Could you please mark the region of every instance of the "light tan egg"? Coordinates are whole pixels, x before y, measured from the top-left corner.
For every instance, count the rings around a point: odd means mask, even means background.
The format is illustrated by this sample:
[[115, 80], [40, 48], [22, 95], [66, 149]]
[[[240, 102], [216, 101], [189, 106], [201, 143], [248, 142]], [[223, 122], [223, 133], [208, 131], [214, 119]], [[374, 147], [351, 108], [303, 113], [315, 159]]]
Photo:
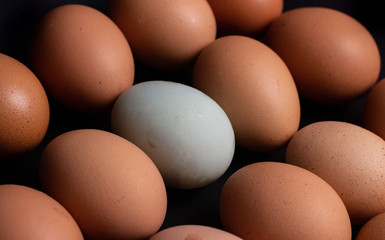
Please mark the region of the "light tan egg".
[[233, 126], [237, 144], [245, 148], [260, 152], [268, 152], [283, 147], [298, 128], [300, 119], [300, 104], [296, 86], [288, 69], [280, 57], [272, 50], [261, 42], [246, 36], [231, 35], [219, 38], [203, 50], [199, 56], [194, 67], [193, 76], [193, 86], [210, 96], [221, 106], [228, 116]]
[[329, 121], [323, 121], [310, 124], [299, 130], [290, 141], [286, 150], [286, 162], [305, 168], [321, 177], [335, 189], [344, 202], [349, 213], [352, 223], [357, 224], [361, 224], [378, 214], [385, 211], [385, 141], [375, 134], [359, 126], [347, 122]]
[[230, 176], [223, 186], [219, 203], [220, 217], [224, 229], [246, 240], [284, 240], [288, 239], [305, 240], [321, 240], [328, 239], [351, 240], [352, 232], [348, 213], [341, 199], [333, 188], [321, 178], [309, 171], [293, 165], [277, 162], [258, 162], [243, 167]]
[[133, 84], [134, 76], [134, 63], [131, 49], [125, 37], [116, 24], [109, 18], [98, 10], [84, 5], [68, 4], [54, 8], [43, 16], [37, 26], [31, 41], [30, 52], [30, 61], [33, 70], [42, 82], [49, 95], [61, 104], [73, 110], [83, 112], [101, 112], [110, 110], [117, 97], [125, 90]]
[[42, 85], [33, 72], [22, 63], [11, 57], [0, 53], [0, 161], [9, 160], [23, 155], [35, 149], [41, 142], [45, 136], [48, 128], [50, 117], [50, 111], [48, 99], [45, 91]]
[[167, 197], [164, 182], [156, 166], [144, 152], [132, 143], [112, 133], [94, 129], [80, 129], [63, 133], [51, 141], [44, 150], [40, 163], [40, 177], [42, 188], [65, 207], [78, 223], [86, 238], [90, 240], [101, 239], [141, 239], [149, 237], [157, 232], [164, 221], [167, 205]]

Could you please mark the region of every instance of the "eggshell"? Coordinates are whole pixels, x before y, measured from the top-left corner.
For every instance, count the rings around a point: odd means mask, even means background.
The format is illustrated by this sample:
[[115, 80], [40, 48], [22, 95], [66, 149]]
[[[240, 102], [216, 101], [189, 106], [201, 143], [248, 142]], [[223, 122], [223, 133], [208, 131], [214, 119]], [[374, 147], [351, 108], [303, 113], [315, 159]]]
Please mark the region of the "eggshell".
[[194, 67], [193, 76], [193, 86], [202, 91], [215, 100], [224, 110], [228, 116], [233, 126], [237, 144], [248, 149], [259, 152], [268, 152], [283, 147], [299, 127], [300, 115], [300, 102], [294, 81], [286, 65], [277, 54], [261, 42], [245, 36], [232, 35], [223, 37], [218, 39], [203, 50], [199, 56]]
[[118, 95], [133, 84], [134, 76], [134, 64], [131, 49], [125, 37], [116, 24], [104, 14], [93, 8], [83, 5], [70, 4], [57, 7], [46, 13], [38, 24], [31, 42], [30, 51], [30, 60], [32, 68], [42, 82], [50, 96], [63, 105], [73, 110], [84, 112], [101, 112], [110, 110]]
[[244, 35], [253, 37], [261, 35], [269, 24], [276, 18], [282, 14], [283, 8], [283, 0], [272, 0], [268, 1], [264, 0], [208, 0], [209, 3], [214, 13], [216, 19], [219, 36], [235, 34]]
[[246, 166], [237, 171], [226, 181], [221, 192], [219, 209], [221, 219], [224, 229], [246, 240], [271, 240], [295, 239], [300, 240], [315, 239], [341, 239], [350, 240], [352, 235], [350, 220], [346, 209], [341, 199], [332, 187], [319, 177], [311, 172], [293, 165], [279, 162], [258, 162]]
[[384, 139], [385, 139], [385, 82], [382, 78], [378, 83], [376, 83], [369, 93], [365, 101], [363, 116], [363, 126], [367, 129], [375, 133]]
[[380, 71], [380, 55], [378, 47], [370, 32], [361, 24], [357, 20], [346, 14], [337, 10], [319, 7], [304, 7], [288, 10], [270, 24], [265, 37], [265, 43], [281, 56], [289, 68], [297, 85], [299, 92], [303, 97], [319, 104], [328, 105], [344, 104], [357, 98], [370, 89], [377, 81]]
[[331, 185], [341, 197], [348, 210], [352, 223], [357, 224], [361, 224], [378, 214], [385, 211], [385, 141], [373, 133], [359, 126], [350, 123], [333, 121], [324, 121], [310, 124], [301, 129], [290, 141], [286, 150], [286, 162], [302, 167], [309, 170], [318, 175]]
[[0, 53], [0, 161], [9, 160], [27, 153], [35, 149], [41, 142], [45, 136], [48, 128], [50, 116], [49, 102], [45, 91], [40, 82], [31, 70], [22, 63], [11, 57]]
[[209, 5], [206, 0], [110, 0], [109, 3], [109, 15], [123, 31], [131, 46], [136, 60], [153, 68], [164, 70], [179, 70], [188, 67], [194, 62], [196, 57], [202, 49], [216, 38], [216, 24], [215, 17]]
[[195, 240], [242, 240], [242, 239], [234, 235], [223, 230], [207, 226], [199, 225], [180, 225], [178, 226], [170, 227], [159, 232], [152, 236], [149, 240]]
[[143, 151], [130, 142], [112, 133], [94, 129], [78, 129], [61, 134], [49, 143], [42, 154], [40, 166], [40, 177], [42, 189], [62, 204], [74, 217], [86, 238], [91, 240], [98, 239], [140, 239], [149, 237], [157, 232], [164, 221], [167, 205], [167, 197], [164, 183], [158, 170], [154, 164]]
[[356, 240], [383, 240], [385, 235], [385, 212], [378, 215], [377, 215], [364, 224], [360, 230], [359, 231], [355, 239]]
[[123, 93], [116, 102], [111, 112], [111, 127], [114, 132], [134, 143], [150, 156], [157, 166], [168, 186], [177, 188], [188, 189], [202, 187], [218, 179], [228, 168], [234, 155], [235, 143], [234, 131], [228, 117], [219, 105], [209, 97], [200, 91], [187, 85], [168, 81], [147, 81], [135, 85]]
[[1, 239], [7, 239], [28, 240], [32, 239], [47, 240], [70, 240], [84, 240], [78, 225], [73, 218], [63, 206], [46, 194], [37, 190], [26, 186], [9, 184], [0, 185], [0, 225]]

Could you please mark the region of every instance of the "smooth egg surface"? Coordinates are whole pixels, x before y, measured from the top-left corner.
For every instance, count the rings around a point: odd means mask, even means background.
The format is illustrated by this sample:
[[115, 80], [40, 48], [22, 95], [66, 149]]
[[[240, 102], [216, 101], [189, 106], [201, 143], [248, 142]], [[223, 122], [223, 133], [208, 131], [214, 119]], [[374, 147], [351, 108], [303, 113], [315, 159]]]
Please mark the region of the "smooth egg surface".
[[350, 220], [346, 208], [341, 199], [333, 188], [318, 176], [307, 170], [293, 165], [279, 162], [259, 162], [247, 165], [232, 174], [223, 186], [220, 198], [219, 206], [221, 221], [224, 229], [236, 235], [245, 240], [280, 240], [289, 239], [306, 240], [310, 239], [317, 240], [332, 239], [351, 240], [352, 233]]
[[346, 206], [353, 224], [361, 224], [378, 214], [385, 211], [385, 141], [375, 134], [359, 126], [350, 123], [337, 121], [323, 121], [310, 124], [299, 130], [290, 141], [286, 150], [286, 162], [292, 164], [305, 168], [321, 177], [335, 189], [344, 202]]
[[63, 133], [52, 140], [44, 150], [40, 162], [40, 178], [42, 189], [59, 202], [69, 211], [79, 225], [86, 238], [91, 240], [104, 239], [140, 239], [149, 237], [158, 231], [164, 220], [167, 207], [167, 197], [164, 182], [157, 168], [148, 156], [139, 148], [125, 139], [112, 133], [95, 129], [79, 129]]
[[202, 225], [177, 225], [179, 226], [170, 227], [159, 232], [151, 237], [149, 240], [195, 240], [242, 240], [242, 239], [232, 234], [220, 229]]
[[42, 82], [49, 96], [50, 96], [61, 104], [75, 111], [91, 113], [109, 111], [117, 97], [125, 90], [133, 84], [135, 68], [131, 49], [124, 35], [115, 23], [105, 15], [92, 7], [76, 4], [67, 4], [55, 8], [45, 14], [37, 25], [31, 40], [30, 55], [31, 67]]
[[11, 184], [0, 185], [0, 230], [1, 234], [0, 239], [7, 239], [28, 240], [32, 239], [47, 240], [84, 240], [83, 236], [77, 224], [74, 219], [66, 209], [58, 202], [46, 194], [36, 189], [21, 185]]
[[367, 129], [373, 132], [381, 137], [385, 140], [385, 84], [385, 80], [382, 79], [376, 83], [370, 91], [365, 101], [363, 116], [363, 126]]
[[384, 238], [385, 234], [385, 212], [382, 213], [377, 215], [365, 223], [359, 231], [355, 240], [381, 240]]
[[216, 24], [215, 17], [210, 6], [205, 0], [111, 0], [109, 2], [109, 15], [122, 30], [131, 46], [136, 60], [149, 66], [156, 69], [167, 70], [179, 70], [184, 69], [192, 65], [201, 50], [216, 38]]
[[255, 37], [262, 35], [267, 27], [271, 22], [273, 20], [282, 14], [283, 8], [283, 0], [272, 0], [268, 1], [264, 0], [208, 0], [208, 1], [214, 13], [216, 19], [218, 35], [220, 36], [237, 34], [240, 35]]
[[299, 94], [305, 98], [322, 105], [338, 105], [347, 103], [361, 96], [371, 88], [378, 79], [381, 65], [380, 54], [376, 41], [371, 34], [360, 22], [348, 15], [337, 10], [321, 7], [303, 7], [287, 11], [272, 22], [266, 32], [265, 41], [283, 60], [289, 68], [298, 88]]
[[159, 169], [167, 185], [174, 188], [191, 189], [205, 186], [217, 180], [228, 168], [232, 161], [235, 149], [235, 141], [234, 132], [230, 121], [221, 107], [213, 100], [205, 94], [194, 88], [177, 82], [155, 80], [144, 82], [135, 85], [123, 93], [116, 102], [111, 112], [111, 125], [112, 131], [134, 143], [149, 155]]
[[233, 126], [237, 144], [247, 149], [259, 152], [269, 152], [283, 147], [298, 129], [300, 120], [300, 102], [294, 81], [287, 67], [280, 57], [272, 50], [261, 42], [246, 36], [232, 35], [219, 38], [203, 50], [199, 56], [194, 67], [193, 76], [193, 86], [205, 93], [217, 102], [224, 110], [228, 116]]

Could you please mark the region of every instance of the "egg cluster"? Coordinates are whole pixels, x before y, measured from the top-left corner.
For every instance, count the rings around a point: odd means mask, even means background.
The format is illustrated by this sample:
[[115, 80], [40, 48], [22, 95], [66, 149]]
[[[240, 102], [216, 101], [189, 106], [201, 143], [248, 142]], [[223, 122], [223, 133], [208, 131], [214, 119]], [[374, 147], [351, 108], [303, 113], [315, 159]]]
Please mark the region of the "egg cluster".
[[[29, 40], [28, 60], [23, 63], [8, 55], [0, 53], [0, 157], [5, 172], [8, 165], [30, 157], [32, 152], [38, 156], [37, 167], [29, 169], [39, 179], [36, 186], [9, 181], [0, 183], [0, 239], [127, 239], [171, 240], [342, 239], [382, 239], [385, 223], [385, 82], [380, 80], [381, 62], [380, 50], [371, 33], [356, 19], [341, 11], [324, 7], [300, 7], [285, 11], [283, 0], [258, 1], [244, 0], [109, 0], [104, 12], [84, 4], [64, 4], [48, 10], [36, 24]], [[219, 224], [208, 224], [199, 221], [173, 222], [170, 207], [184, 204], [173, 198], [179, 194], [195, 199], [217, 183], [212, 213]], [[303, 117], [316, 113], [319, 109], [335, 110], [361, 99], [365, 101], [359, 123], [333, 119], [303, 122]], [[71, 126], [78, 116], [87, 116], [86, 124]], [[99, 127], [98, 121], [106, 122], [108, 127]], [[280, 159], [268, 160], [278, 152]], [[204, 202], [194, 207], [205, 208]]]

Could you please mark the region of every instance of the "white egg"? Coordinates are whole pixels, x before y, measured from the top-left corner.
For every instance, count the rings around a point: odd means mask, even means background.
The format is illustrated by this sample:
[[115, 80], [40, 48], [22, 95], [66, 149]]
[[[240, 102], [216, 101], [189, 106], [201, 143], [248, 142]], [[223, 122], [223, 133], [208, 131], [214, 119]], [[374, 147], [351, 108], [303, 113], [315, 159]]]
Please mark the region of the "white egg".
[[234, 132], [229, 119], [221, 107], [213, 100], [202, 92], [194, 88], [180, 83], [165, 81], [148, 81], [134, 85], [121, 94], [115, 103], [111, 115], [111, 125], [112, 131], [132, 142], [149, 155], [159, 169], [167, 185], [174, 188], [189, 189], [205, 186], [217, 180], [228, 168], [233, 158], [235, 146]]

